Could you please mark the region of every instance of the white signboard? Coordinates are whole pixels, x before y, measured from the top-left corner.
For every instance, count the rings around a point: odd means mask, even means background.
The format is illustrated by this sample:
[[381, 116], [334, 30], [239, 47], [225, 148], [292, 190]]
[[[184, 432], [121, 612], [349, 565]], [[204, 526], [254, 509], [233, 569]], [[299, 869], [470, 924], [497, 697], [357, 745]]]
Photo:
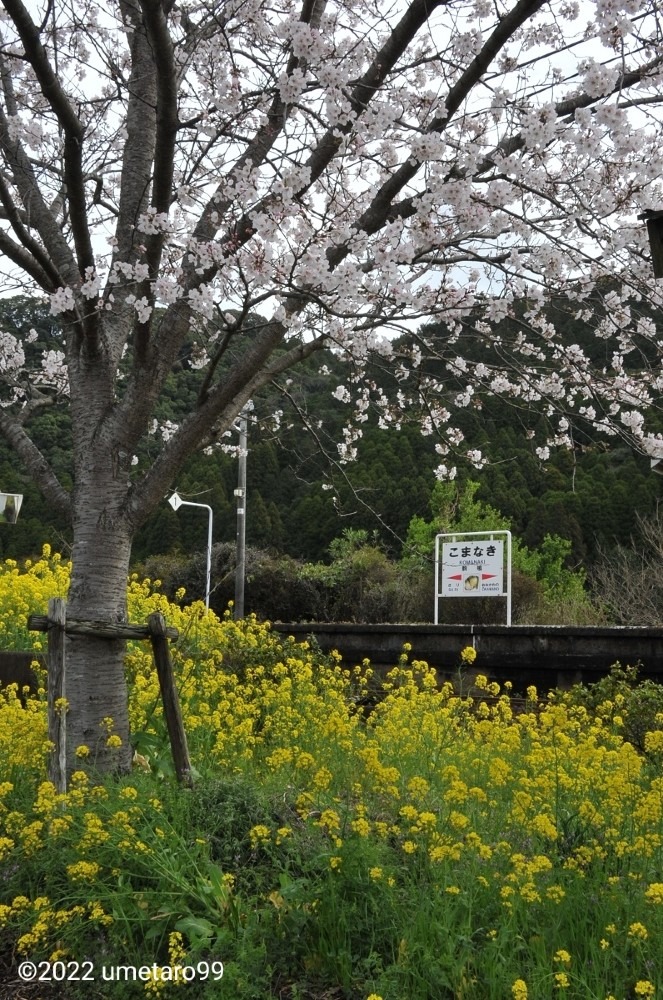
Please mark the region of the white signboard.
[[439, 601], [444, 598], [473, 597], [506, 597], [506, 624], [511, 626], [511, 532], [505, 529], [492, 531], [438, 534], [435, 540], [435, 599], [434, 622], [438, 624]]
[[12, 494], [0, 493], [0, 523], [15, 523], [17, 519], [22, 503], [23, 495], [17, 494]]
[[441, 585], [440, 596], [444, 597], [501, 596], [505, 595], [504, 582], [504, 542], [500, 539], [494, 540], [447, 542], [442, 544]]

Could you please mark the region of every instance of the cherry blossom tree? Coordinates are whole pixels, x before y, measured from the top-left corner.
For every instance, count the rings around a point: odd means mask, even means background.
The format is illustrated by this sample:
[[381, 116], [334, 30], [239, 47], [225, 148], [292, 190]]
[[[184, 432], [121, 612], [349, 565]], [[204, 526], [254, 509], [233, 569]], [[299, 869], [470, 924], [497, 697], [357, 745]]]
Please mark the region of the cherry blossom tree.
[[[74, 543], [69, 615], [82, 619], [123, 621], [132, 536], [163, 497], [189, 453], [218, 442], [250, 398], [323, 346], [351, 362], [352, 379], [329, 390], [351, 406], [340, 458], [351, 458], [369, 409], [377, 409], [384, 425], [397, 424], [408, 410], [422, 416], [424, 433], [437, 433], [442, 454], [461, 451], [478, 467], [485, 460], [454, 424], [453, 409], [471, 404], [483, 390], [564, 414], [540, 453], [568, 439], [572, 413], [607, 433], [626, 433], [653, 454], [662, 443], [646, 429], [646, 411], [661, 387], [655, 314], [662, 291], [653, 280], [642, 213], [663, 208], [660, 174], [663, 29], [658, 0], [196, 0], [31, 0], [2, 0], [0, 7], [0, 253], [7, 292], [19, 287], [47, 297], [61, 330], [61, 344], [26, 379], [24, 347], [8, 332], [0, 334], [0, 363], [4, 380], [0, 429], [52, 505], [72, 518]], [[97, 767], [109, 767], [99, 722], [110, 714], [124, 740], [123, 768], [130, 762], [122, 647], [78, 637], [68, 648], [69, 748], [88, 744]], [[199, 395], [186, 420], [165, 429], [158, 458], [144, 471], [132, 463], [153, 422], [156, 401], [185, 344], [202, 377]], [[74, 489], [67, 493], [29, 436], [34, 410], [63, 395], [69, 400], [74, 438]], [[561, 293], [583, 319], [595, 327], [610, 349], [607, 362], [595, 369], [581, 347], [560, 340], [547, 303]], [[483, 313], [473, 333], [492, 348], [485, 361], [463, 359], [457, 338], [479, 304]], [[395, 407], [365, 365], [377, 356], [402, 385]], [[520, 330], [501, 366], [497, 322], [516, 313]], [[459, 392], [421, 369], [428, 351], [438, 354]], [[418, 328], [434, 316], [448, 329], [443, 351]], [[409, 332], [408, 350], [393, 347], [397, 332]]]

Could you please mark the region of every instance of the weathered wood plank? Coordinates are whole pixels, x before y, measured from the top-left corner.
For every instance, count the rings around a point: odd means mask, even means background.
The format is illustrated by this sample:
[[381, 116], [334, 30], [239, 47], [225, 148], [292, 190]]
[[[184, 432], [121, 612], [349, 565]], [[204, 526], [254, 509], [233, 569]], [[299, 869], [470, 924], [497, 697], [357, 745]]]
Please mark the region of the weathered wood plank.
[[[76, 619], [66, 618], [65, 631], [67, 635], [87, 635], [101, 638], [139, 640], [150, 639], [151, 633], [148, 625], [142, 625], [123, 623], [113, 623], [97, 621], [87, 621]], [[37, 615], [31, 615], [28, 619], [28, 628], [33, 631], [47, 632], [49, 627], [49, 616]], [[165, 638], [174, 640], [179, 637], [179, 631], [173, 627], [165, 627]]]
[[181, 784], [192, 785], [192, 774], [185, 729], [183, 723], [180, 704], [175, 682], [164, 616], [159, 613], [153, 613], [148, 620], [148, 625], [160, 687], [166, 721], [177, 779]]
[[65, 652], [66, 641], [65, 636], [66, 604], [63, 598], [54, 598], [49, 600], [48, 609], [48, 657], [47, 663], [48, 677], [47, 691], [48, 735], [53, 746], [49, 762], [49, 777], [59, 793], [66, 792], [66, 710], [62, 701], [66, 697]]

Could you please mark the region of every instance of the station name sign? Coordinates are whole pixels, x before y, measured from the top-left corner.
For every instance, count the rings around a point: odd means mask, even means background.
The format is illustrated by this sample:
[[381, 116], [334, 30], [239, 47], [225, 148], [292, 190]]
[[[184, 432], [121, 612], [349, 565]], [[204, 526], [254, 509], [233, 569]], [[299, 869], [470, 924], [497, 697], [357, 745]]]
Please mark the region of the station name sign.
[[442, 544], [441, 585], [440, 595], [445, 597], [500, 596], [505, 595], [504, 580], [504, 543], [502, 539], [479, 543], [447, 542]]
[[506, 625], [511, 626], [511, 565], [512, 545], [511, 532], [505, 528], [492, 531], [464, 532], [437, 534], [435, 541], [435, 587], [434, 622], [438, 625], [440, 601], [449, 598], [478, 597], [491, 598], [506, 598]]

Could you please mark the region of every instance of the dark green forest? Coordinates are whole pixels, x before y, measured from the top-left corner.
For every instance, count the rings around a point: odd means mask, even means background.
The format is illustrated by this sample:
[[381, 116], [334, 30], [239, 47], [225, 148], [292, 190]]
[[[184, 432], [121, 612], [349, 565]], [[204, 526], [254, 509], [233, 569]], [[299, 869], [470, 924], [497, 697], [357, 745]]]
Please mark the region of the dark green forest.
[[[435, 468], [439, 463], [434, 440], [404, 420], [401, 429], [380, 430], [370, 418], [364, 425], [356, 462], [339, 465], [336, 446], [348, 411], [331, 394], [345, 372], [333, 355], [316, 356], [295, 374], [284, 398], [275, 389], [256, 401], [249, 431], [247, 470], [247, 546], [311, 563], [329, 562], [331, 543], [350, 532], [361, 531], [392, 560], [408, 557], [405, 543], [412, 518], [430, 520]], [[559, 451], [543, 464], [521, 430], [522, 415], [495, 398], [462, 416], [472, 437], [492, 459], [482, 471], [459, 465], [458, 487], [471, 480], [480, 483], [476, 498], [503, 514], [527, 548], [537, 549], [549, 534], [568, 539], [567, 566], [589, 570], [602, 552], [629, 540], [636, 530], [636, 517], [653, 513], [661, 496], [662, 478], [651, 473], [648, 461], [617, 440], [593, 440], [587, 434], [576, 449]], [[0, 525], [0, 557], [20, 559], [37, 554], [46, 540], [66, 555], [69, 539], [68, 527], [53, 515], [7, 445], [0, 440], [0, 489], [25, 494], [20, 517], [15, 525]], [[237, 458], [216, 448], [211, 454], [195, 453], [173, 484], [183, 498], [211, 505], [214, 513], [214, 543], [233, 543], [236, 531]], [[189, 509], [174, 512], [165, 499], [136, 538], [133, 558], [138, 565], [159, 556], [187, 556], [205, 549], [207, 526], [206, 514]], [[54, 405], [38, 408], [29, 424], [30, 432], [66, 485], [70, 479], [70, 426], [65, 407]], [[44, 305], [20, 298], [0, 302], [0, 324], [9, 332], [37, 331], [38, 339], [26, 349], [28, 368], [43, 347], [57, 347], [58, 332]], [[194, 403], [201, 377], [183, 354], [178, 370], [173, 372], [160, 404], [159, 421], [178, 421]], [[138, 457], [137, 469], [151, 461], [159, 444], [155, 435]], [[271, 416], [275, 408], [282, 410], [280, 427], [275, 430]], [[333, 374], [319, 373], [324, 364]], [[237, 445], [237, 435], [226, 443]]]

